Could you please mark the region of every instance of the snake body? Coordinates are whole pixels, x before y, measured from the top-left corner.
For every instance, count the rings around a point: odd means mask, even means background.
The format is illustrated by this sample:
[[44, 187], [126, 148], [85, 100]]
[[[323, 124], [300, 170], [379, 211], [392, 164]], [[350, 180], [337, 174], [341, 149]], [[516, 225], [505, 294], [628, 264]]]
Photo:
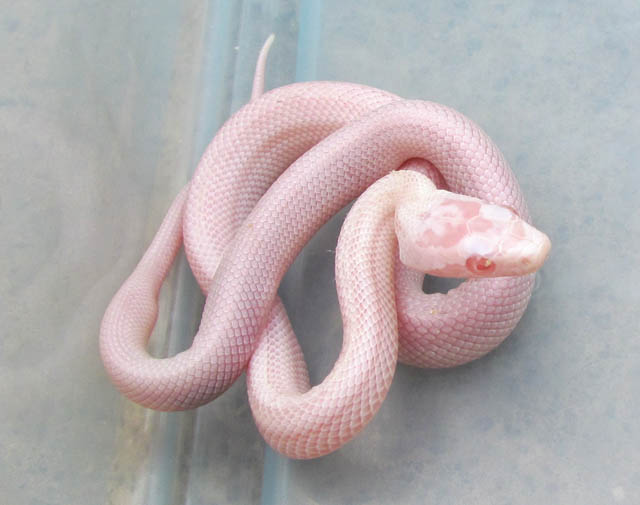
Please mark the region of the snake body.
[[[194, 408], [218, 397], [246, 370], [250, 404], [260, 432], [274, 449], [294, 458], [318, 457], [336, 449], [355, 436], [377, 412], [390, 386], [397, 360], [421, 367], [455, 366], [483, 355], [499, 344], [513, 329], [526, 309], [534, 279], [530, 273], [517, 277], [473, 278], [446, 294], [423, 294], [421, 272], [406, 268], [398, 259], [393, 225], [395, 204], [418, 186], [436, 191], [426, 174], [441, 188], [513, 209], [524, 223], [530, 219], [519, 185], [499, 150], [478, 126], [458, 112], [436, 103], [405, 100], [380, 90], [350, 83], [313, 82], [288, 85], [257, 97], [230, 118], [207, 147], [191, 182], [176, 198], [145, 255], [110, 303], [101, 326], [100, 349], [105, 368], [118, 389], [135, 402], [163, 411]], [[347, 217], [336, 257], [336, 279], [344, 327], [343, 349], [334, 368], [322, 384], [311, 388], [303, 357], [276, 291], [284, 274], [307, 241], [335, 213], [367, 190]], [[158, 292], [183, 241], [186, 254], [198, 283], [207, 297], [199, 329], [189, 349], [167, 359], [150, 357], [145, 346], [156, 319]]]

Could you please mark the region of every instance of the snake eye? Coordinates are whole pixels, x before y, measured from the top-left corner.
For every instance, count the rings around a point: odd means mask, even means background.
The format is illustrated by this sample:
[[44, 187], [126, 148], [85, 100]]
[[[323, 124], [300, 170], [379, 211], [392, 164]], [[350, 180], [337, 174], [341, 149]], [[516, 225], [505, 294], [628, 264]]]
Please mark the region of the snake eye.
[[475, 274], [488, 274], [493, 272], [496, 268], [496, 263], [489, 259], [485, 257], [477, 256], [470, 256], [466, 261], [466, 266], [469, 271]]

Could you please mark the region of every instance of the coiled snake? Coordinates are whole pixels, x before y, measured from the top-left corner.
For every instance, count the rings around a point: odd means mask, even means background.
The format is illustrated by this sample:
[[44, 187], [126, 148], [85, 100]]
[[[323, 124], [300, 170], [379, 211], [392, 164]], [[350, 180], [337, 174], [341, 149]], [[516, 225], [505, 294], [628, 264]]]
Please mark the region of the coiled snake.
[[[312, 458], [332, 452], [354, 437], [373, 417], [387, 394], [398, 361], [421, 367], [446, 367], [468, 362], [492, 350], [513, 330], [528, 304], [533, 282], [532, 273], [542, 265], [550, 246], [548, 238], [529, 224], [529, 216], [519, 185], [500, 151], [480, 128], [457, 111], [435, 103], [405, 100], [389, 93], [357, 84], [329, 82], [296, 83], [260, 95], [268, 42], [259, 57], [253, 100], [230, 118], [208, 146], [190, 183], [176, 198], [145, 255], [110, 303], [101, 326], [100, 349], [105, 368], [116, 387], [134, 402], [160, 410], [190, 409], [215, 399], [246, 370], [250, 404], [260, 432], [275, 449], [293, 458]], [[334, 214], [360, 195], [345, 221], [336, 250], [336, 281], [344, 326], [343, 349], [332, 371], [322, 383], [311, 388], [304, 359], [276, 290], [284, 274], [310, 237]], [[202, 290], [207, 296], [200, 327], [189, 350], [160, 360], [149, 355], [145, 346], [156, 320], [158, 292], [184, 239], [186, 255]], [[423, 294], [423, 274], [471, 278], [446, 294]]]

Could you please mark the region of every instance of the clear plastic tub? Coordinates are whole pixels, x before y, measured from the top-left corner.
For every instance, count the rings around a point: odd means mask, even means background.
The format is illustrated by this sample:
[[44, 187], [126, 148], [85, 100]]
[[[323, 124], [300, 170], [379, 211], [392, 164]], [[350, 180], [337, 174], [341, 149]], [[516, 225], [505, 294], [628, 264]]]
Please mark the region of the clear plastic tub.
[[[640, 503], [640, 348], [639, 191], [640, 71], [637, 66], [640, 11], [636, 3], [517, 2], [305, 1], [182, 2], [154, 1], [95, 3], [64, 0], [5, 4], [0, 22], [0, 177], [0, 228], [3, 236], [0, 265], [0, 502], [14, 504], [215, 504]], [[312, 79], [353, 81], [452, 106], [478, 122], [499, 145], [516, 172], [538, 227], [550, 235], [555, 247], [541, 274], [527, 313], [512, 336], [492, 354], [466, 366], [448, 370], [422, 370], [400, 366], [382, 410], [361, 435], [338, 452], [314, 461], [288, 461], [266, 448], [253, 423], [243, 379], [218, 400], [193, 412], [155, 413], [132, 404], [114, 391], [103, 370], [97, 350], [98, 324], [111, 297], [141, 256], [173, 197], [190, 176], [203, 149], [224, 120], [248, 100], [256, 55], [267, 34], [277, 35], [267, 67], [267, 88]], [[333, 253], [341, 214], [315, 237], [290, 270], [280, 290], [317, 383], [329, 371], [339, 352], [341, 329], [333, 283]], [[183, 259], [163, 288], [160, 317], [151, 343], [157, 356], [185, 349], [196, 330], [203, 300]]]

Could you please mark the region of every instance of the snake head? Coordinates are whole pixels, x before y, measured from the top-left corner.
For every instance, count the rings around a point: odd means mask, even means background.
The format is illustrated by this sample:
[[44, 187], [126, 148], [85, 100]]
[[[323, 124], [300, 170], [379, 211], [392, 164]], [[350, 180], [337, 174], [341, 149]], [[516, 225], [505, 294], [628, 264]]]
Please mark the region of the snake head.
[[552, 244], [547, 236], [523, 220], [510, 208], [484, 202], [478, 199], [452, 193], [441, 189], [433, 192], [427, 201], [412, 200], [397, 206], [395, 224], [399, 243], [400, 259], [407, 267], [432, 275], [444, 277], [495, 277], [525, 275], [535, 272], [543, 265]]

